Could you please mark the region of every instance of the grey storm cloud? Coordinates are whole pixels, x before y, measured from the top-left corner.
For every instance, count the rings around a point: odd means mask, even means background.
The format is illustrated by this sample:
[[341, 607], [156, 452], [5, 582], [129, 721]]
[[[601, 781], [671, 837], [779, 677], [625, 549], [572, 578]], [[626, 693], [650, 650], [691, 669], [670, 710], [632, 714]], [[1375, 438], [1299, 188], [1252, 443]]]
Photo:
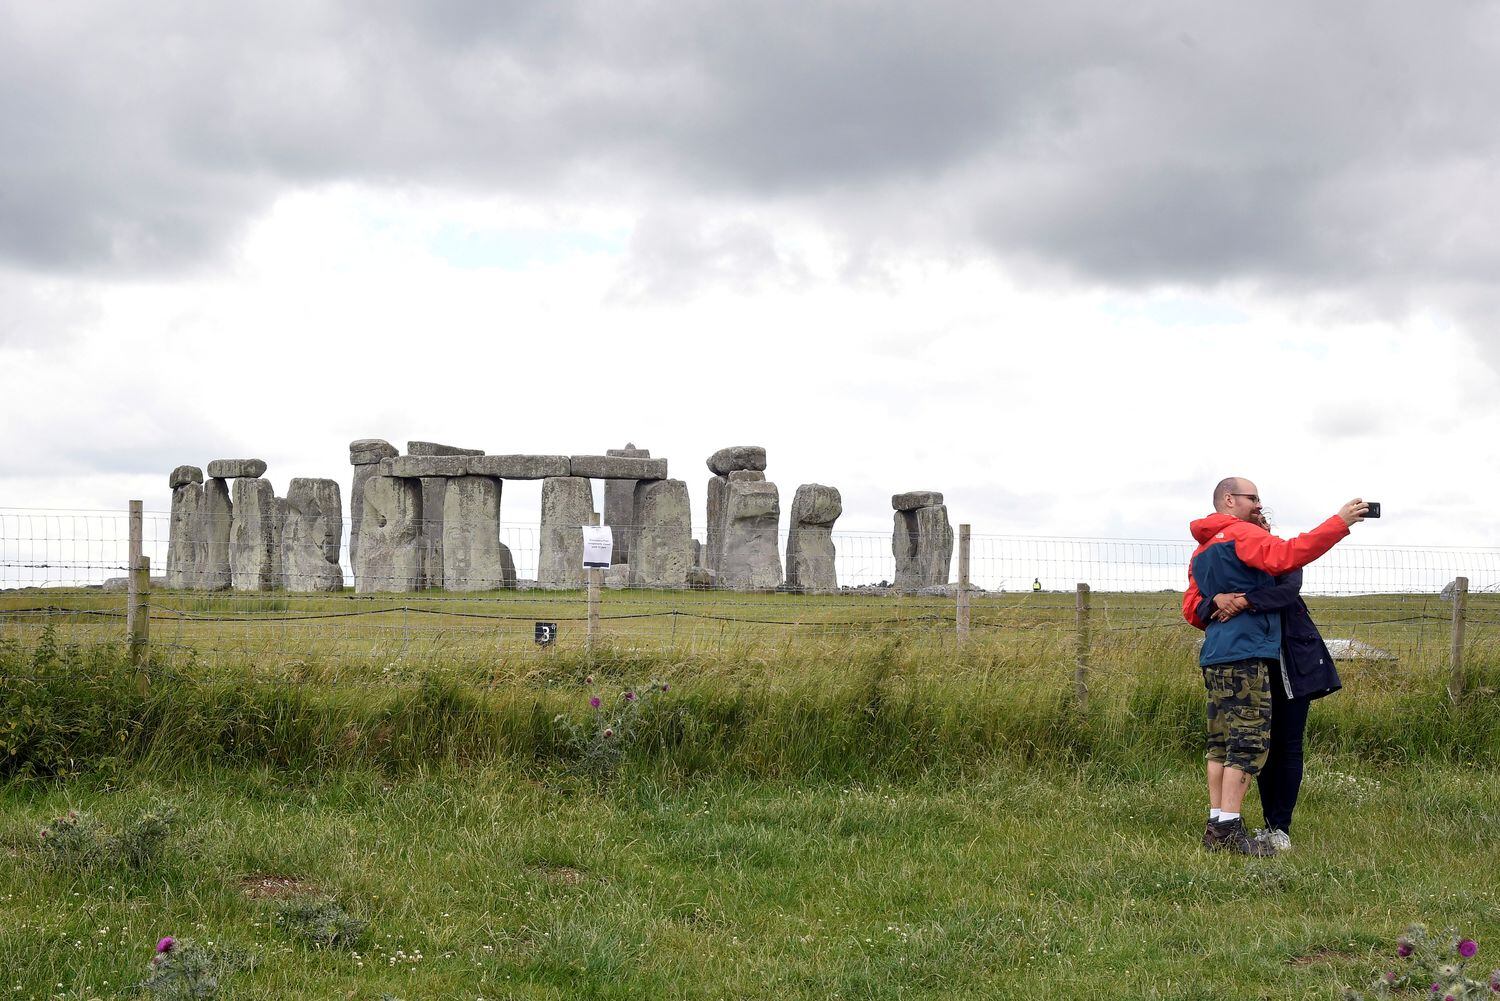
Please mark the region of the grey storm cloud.
[[[583, 198], [637, 205], [646, 218], [678, 203], [774, 203], [804, 211], [860, 242], [919, 238], [945, 250], [1034, 263], [1072, 279], [1130, 285], [1248, 281], [1286, 289], [1370, 289], [1397, 310], [1437, 297], [1470, 313], [1489, 308], [1500, 237], [1494, 227], [1497, 157], [1491, 98], [1500, 79], [1500, 6], [1465, 3], [1232, 4], [1187, 2], [1018, 4], [781, 2], [677, 4], [604, 0], [532, 4], [445, 0], [430, 3], [0, 4], [0, 259], [33, 271], [133, 274], [186, 269], [213, 256], [285, 189], [334, 182], [447, 186], [470, 193]], [[731, 258], [780, 262], [748, 229], [717, 238]], [[636, 242], [670, 257], [684, 244], [652, 231]]]

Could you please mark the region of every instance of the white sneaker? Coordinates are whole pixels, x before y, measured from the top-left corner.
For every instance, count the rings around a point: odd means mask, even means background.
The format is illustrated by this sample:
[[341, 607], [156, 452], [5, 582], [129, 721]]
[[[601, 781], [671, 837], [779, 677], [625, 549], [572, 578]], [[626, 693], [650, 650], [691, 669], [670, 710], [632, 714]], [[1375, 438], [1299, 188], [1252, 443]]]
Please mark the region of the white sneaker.
[[1278, 852], [1286, 852], [1291, 850], [1292, 844], [1288, 833], [1279, 829], [1260, 828], [1255, 831], [1254, 838], [1268, 845]]

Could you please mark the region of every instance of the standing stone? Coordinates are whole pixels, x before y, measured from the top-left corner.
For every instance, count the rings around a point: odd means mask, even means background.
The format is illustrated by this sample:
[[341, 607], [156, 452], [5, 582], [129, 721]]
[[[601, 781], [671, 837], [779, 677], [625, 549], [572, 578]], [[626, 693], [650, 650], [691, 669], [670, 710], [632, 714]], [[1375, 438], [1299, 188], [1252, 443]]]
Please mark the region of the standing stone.
[[190, 465], [181, 465], [174, 468], [169, 477], [169, 487], [173, 489], [188, 484], [202, 484], [204, 479], [203, 472], [200, 468]]
[[204, 543], [201, 552], [201, 564], [198, 570], [196, 588], [207, 591], [227, 590], [232, 583], [231, 560], [231, 540], [234, 508], [227, 481], [222, 478], [210, 478], [204, 485], [203, 520]]
[[895, 560], [895, 588], [910, 594], [925, 587], [948, 584], [953, 548], [953, 534], [948, 518], [946, 506], [940, 502], [942, 495], [934, 492], [915, 492], [894, 497], [893, 506], [912, 503], [912, 499], [939, 500], [936, 504], [904, 509], [898, 506], [895, 514], [892, 547]]
[[715, 476], [708, 481], [706, 518], [707, 536], [705, 560], [701, 565], [713, 572], [718, 572], [722, 559], [726, 516], [727, 512], [726, 501], [730, 482], [764, 482], [764, 473], [752, 470], [733, 470], [725, 474]]
[[270, 480], [244, 477], [235, 479], [233, 487], [233, 513], [230, 543], [230, 561], [231, 583], [234, 590], [259, 592], [273, 590], [274, 581], [275, 551], [279, 541], [276, 534], [276, 498]]
[[379, 464], [382, 460], [394, 457], [399, 454], [397, 449], [385, 440], [372, 438], [352, 441], [349, 446], [350, 462], [354, 468], [350, 504], [350, 531], [349, 552], [351, 569], [356, 564], [358, 541], [362, 515], [364, 483], [369, 477], [377, 473]]
[[590, 523], [593, 513], [591, 481], [584, 477], [550, 477], [543, 481], [541, 500], [541, 534], [538, 573], [539, 587], [558, 589], [583, 587], [585, 580], [582, 564], [582, 526]]
[[[201, 471], [197, 482], [187, 479], [174, 487], [172, 494], [166, 574], [166, 587], [174, 589], [185, 589], [197, 587], [204, 556], [203, 549], [206, 543], [204, 523], [204, 488], [201, 484]], [[178, 479], [174, 471], [173, 480]]]
[[637, 586], [667, 588], [686, 587], [692, 554], [690, 499], [686, 484], [679, 479], [639, 482], [634, 491], [633, 506], [637, 521], [631, 561], [631, 582]]
[[707, 461], [710, 470], [717, 475], [727, 475], [732, 472], [741, 470], [762, 471], [767, 470], [767, 453], [765, 448], [760, 446], [733, 446], [716, 451]]
[[354, 568], [356, 593], [370, 593], [414, 590], [420, 586], [422, 578], [422, 481], [374, 474], [365, 481], [358, 560]]
[[[444, 581], [443, 524], [447, 477], [422, 477], [422, 518], [421, 531], [423, 558], [422, 586], [428, 588], [442, 588]], [[434, 457], [447, 456], [481, 456], [484, 450], [469, 449], [423, 441], [408, 441], [408, 456]]]
[[501, 587], [505, 589], [516, 589], [518, 585], [518, 577], [512, 552], [506, 544], [499, 543], [499, 556], [501, 568]]
[[285, 590], [301, 592], [336, 592], [343, 588], [343, 574], [339, 563], [343, 527], [341, 493], [338, 483], [332, 479], [293, 478], [285, 501], [286, 515], [282, 537], [284, 584]]
[[443, 526], [443, 586], [449, 591], [482, 591], [499, 589], [506, 586], [505, 560], [499, 539], [502, 481], [493, 477], [466, 476], [447, 479], [444, 497]]
[[286, 590], [285, 543], [285, 529], [289, 513], [289, 506], [286, 498], [276, 497], [274, 500], [273, 515], [275, 543], [273, 549], [273, 562], [271, 578], [273, 590]]
[[790, 513], [786, 563], [787, 583], [794, 589], [808, 593], [831, 593], [838, 591], [832, 525], [842, 513], [841, 496], [838, 489], [818, 484], [805, 484], [798, 487]]
[[[604, 483], [604, 523], [612, 528], [615, 562], [624, 563], [630, 562], [632, 540], [636, 527], [639, 523], [634, 500], [636, 485], [642, 481], [627, 479], [607, 479]], [[650, 458], [649, 450], [636, 448], [632, 442], [621, 449], [610, 449], [605, 452], [608, 457], [640, 458]]]
[[778, 532], [779, 518], [779, 493], [774, 483], [739, 480], [728, 482], [724, 503], [724, 518], [721, 555], [716, 580], [720, 587], [744, 591], [774, 590], [783, 583]]

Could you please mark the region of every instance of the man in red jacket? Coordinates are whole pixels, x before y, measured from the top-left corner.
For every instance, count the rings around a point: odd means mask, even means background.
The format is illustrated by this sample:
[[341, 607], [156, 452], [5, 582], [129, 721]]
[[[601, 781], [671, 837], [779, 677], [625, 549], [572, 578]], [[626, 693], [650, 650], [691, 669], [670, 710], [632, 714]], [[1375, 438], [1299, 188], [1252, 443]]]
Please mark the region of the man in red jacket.
[[1213, 515], [1191, 522], [1191, 532], [1199, 544], [1190, 561], [1188, 586], [1183, 605], [1184, 618], [1206, 632], [1199, 659], [1207, 692], [1208, 740], [1207, 776], [1211, 812], [1202, 842], [1207, 849], [1271, 855], [1272, 849], [1248, 838], [1239, 812], [1250, 778], [1258, 773], [1266, 758], [1271, 720], [1270, 670], [1279, 662], [1282, 626], [1278, 614], [1248, 610], [1225, 621], [1201, 621], [1198, 612], [1203, 595], [1239, 594], [1274, 584], [1275, 577], [1311, 563], [1349, 534], [1349, 527], [1364, 518], [1369, 505], [1357, 498], [1315, 528], [1290, 540], [1278, 539], [1253, 519], [1262, 509], [1257, 487], [1245, 478], [1228, 477], [1215, 487]]

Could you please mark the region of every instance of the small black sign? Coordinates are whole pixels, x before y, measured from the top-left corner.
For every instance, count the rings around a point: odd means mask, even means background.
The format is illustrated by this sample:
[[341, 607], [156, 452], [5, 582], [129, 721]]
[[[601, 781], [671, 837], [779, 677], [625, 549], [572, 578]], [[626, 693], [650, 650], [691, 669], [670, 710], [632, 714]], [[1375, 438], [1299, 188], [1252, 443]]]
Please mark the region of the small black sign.
[[537, 621], [535, 625], [535, 642], [539, 645], [546, 646], [554, 642], [557, 636], [557, 624], [553, 622], [543, 622]]

